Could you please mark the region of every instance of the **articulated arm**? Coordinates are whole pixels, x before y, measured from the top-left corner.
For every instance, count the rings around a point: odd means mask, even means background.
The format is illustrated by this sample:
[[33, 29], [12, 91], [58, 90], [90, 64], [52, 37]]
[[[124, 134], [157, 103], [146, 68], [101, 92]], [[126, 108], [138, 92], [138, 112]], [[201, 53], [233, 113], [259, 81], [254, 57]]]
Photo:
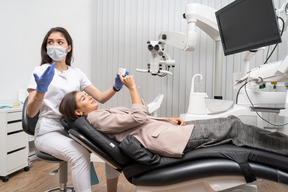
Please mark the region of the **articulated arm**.
[[196, 26], [200, 28], [205, 32], [215, 41], [220, 41], [219, 33], [215, 15], [216, 10], [212, 8], [199, 4], [192, 3], [187, 5], [185, 12], [184, 17], [187, 21], [187, 33], [177, 32], [172, 32], [166, 31], [161, 33], [158, 37], [158, 41], [148, 41], [148, 48], [152, 55], [150, 62], [148, 65], [148, 69], [136, 69], [137, 71], [142, 72], [147, 72], [153, 75], [165, 76], [167, 74], [173, 75], [169, 70], [170, 68], [175, 66], [175, 60], [172, 60], [170, 56], [164, 51], [165, 44], [181, 49], [185, 51], [194, 51], [197, 41], [197, 33], [195, 30]]

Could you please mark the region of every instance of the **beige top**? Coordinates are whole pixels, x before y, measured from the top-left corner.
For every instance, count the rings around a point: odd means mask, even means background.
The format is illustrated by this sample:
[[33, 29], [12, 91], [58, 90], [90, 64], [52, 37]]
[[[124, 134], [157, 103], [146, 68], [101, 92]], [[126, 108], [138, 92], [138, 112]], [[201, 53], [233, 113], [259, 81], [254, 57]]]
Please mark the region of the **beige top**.
[[147, 115], [147, 107], [143, 105], [139, 104], [133, 104], [131, 109], [121, 107], [106, 109], [95, 110], [88, 115], [87, 120], [97, 129], [111, 138], [116, 140], [120, 142], [128, 135], [132, 135], [146, 148], [155, 153], [163, 156], [172, 157], [181, 157], [193, 130], [194, 125], [180, 126], [162, 118], [158, 118], [152, 117]]

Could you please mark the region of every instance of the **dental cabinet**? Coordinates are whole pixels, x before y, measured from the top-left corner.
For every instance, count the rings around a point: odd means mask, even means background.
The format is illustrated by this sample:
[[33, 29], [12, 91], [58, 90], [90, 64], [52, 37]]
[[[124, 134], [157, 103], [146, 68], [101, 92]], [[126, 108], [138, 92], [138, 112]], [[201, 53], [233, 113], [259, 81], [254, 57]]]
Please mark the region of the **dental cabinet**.
[[8, 175], [17, 171], [23, 168], [26, 172], [30, 169], [28, 156], [29, 150], [28, 135], [23, 131], [22, 126], [22, 108], [12, 108], [10, 109], [1, 109], [0, 112], [0, 176], [3, 182], [8, 181], [9, 177]]

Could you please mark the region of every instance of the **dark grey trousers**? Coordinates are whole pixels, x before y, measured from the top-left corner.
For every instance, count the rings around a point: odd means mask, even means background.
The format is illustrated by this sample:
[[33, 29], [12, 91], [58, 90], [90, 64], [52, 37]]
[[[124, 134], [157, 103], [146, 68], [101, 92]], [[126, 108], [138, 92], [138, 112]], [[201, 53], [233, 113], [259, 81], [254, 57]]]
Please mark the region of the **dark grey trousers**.
[[284, 155], [288, 155], [288, 140], [285, 134], [277, 132], [273, 132], [250, 125], [243, 124], [240, 119], [234, 116], [230, 116], [226, 118], [219, 118], [204, 120], [200, 120], [185, 122], [187, 124], [194, 124], [194, 128], [190, 138], [184, 151], [185, 152], [198, 148], [204, 147], [208, 147], [222, 144], [227, 143], [232, 143], [238, 146], [246, 146], [259, 149], [268, 151], [273, 152]]

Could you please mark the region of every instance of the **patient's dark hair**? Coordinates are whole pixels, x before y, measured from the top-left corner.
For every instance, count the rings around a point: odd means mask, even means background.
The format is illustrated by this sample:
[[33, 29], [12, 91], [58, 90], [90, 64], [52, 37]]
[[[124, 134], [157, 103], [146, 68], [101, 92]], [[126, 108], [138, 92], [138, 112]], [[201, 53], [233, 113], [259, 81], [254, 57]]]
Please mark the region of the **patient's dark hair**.
[[62, 100], [59, 106], [59, 110], [62, 115], [63, 113], [63, 115], [71, 120], [76, 120], [78, 117], [75, 113], [76, 108], [77, 110], [77, 106], [76, 99], [75, 101], [77, 91], [73, 91], [65, 95]]

